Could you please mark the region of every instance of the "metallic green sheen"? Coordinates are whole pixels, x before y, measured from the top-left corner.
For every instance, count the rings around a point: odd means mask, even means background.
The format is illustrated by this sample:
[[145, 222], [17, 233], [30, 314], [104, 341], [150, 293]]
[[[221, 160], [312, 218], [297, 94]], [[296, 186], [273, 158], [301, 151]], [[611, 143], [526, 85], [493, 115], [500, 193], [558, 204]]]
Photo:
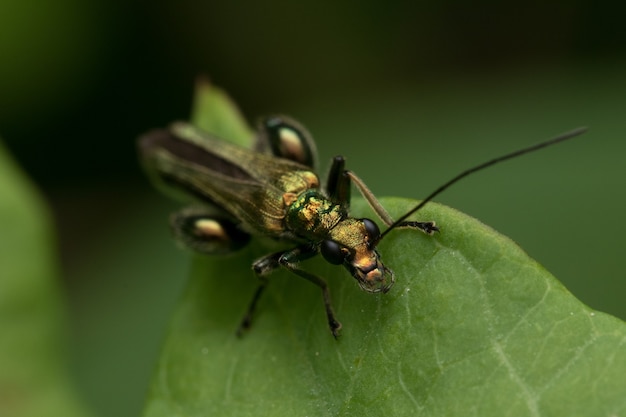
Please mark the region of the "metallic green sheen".
[[297, 199], [288, 207], [285, 218], [287, 229], [291, 230], [300, 237], [316, 241], [325, 239], [331, 229], [343, 219], [347, 217], [347, 212], [339, 205], [333, 203], [324, 196], [318, 190], [309, 190], [299, 195]]

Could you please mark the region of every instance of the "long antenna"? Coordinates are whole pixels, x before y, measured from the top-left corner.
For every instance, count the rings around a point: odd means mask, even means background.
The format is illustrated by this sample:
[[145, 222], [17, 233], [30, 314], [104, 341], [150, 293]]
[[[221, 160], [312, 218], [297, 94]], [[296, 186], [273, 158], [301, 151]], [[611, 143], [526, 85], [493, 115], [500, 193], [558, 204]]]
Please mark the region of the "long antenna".
[[549, 140], [513, 152], [493, 159], [462, 172], [438, 188], [424, 199], [415, 207], [406, 213], [389, 226], [379, 237], [378, 241], [382, 240], [383, 237], [414, 213], [418, 211], [435, 197], [441, 193], [446, 189], [463, 178], [471, 174], [506, 160], [514, 158], [567, 140], [582, 134], [587, 131], [587, 127], [580, 127], [555, 137]]

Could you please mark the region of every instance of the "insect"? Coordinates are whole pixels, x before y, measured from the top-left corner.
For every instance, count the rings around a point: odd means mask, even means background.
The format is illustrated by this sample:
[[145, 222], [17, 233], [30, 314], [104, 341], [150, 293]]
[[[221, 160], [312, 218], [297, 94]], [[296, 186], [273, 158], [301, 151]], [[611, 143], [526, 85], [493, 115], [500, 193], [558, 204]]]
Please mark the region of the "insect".
[[[440, 230], [433, 221], [410, 221], [406, 219], [451, 185], [470, 174], [495, 164], [574, 137], [584, 132], [585, 128], [576, 129], [549, 140], [485, 162], [459, 174], [428, 195], [423, 201], [394, 221], [361, 179], [345, 168], [345, 159], [340, 156], [334, 157], [324, 188], [315, 172], [316, 148], [310, 134], [296, 120], [283, 116], [271, 116], [260, 121], [255, 149], [244, 148], [218, 139], [184, 122], [176, 122], [166, 129], [152, 130], [139, 139], [139, 152], [146, 168], [159, 185], [192, 198], [196, 204], [173, 214], [170, 220], [174, 235], [188, 248], [204, 254], [223, 254], [238, 250], [247, 244], [253, 234], [291, 243], [291, 248], [266, 255], [252, 263], [252, 269], [259, 279], [259, 283], [238, 330], [239, 335], [250, 327], [257, 304], [268, 283], [268, 274], [282, 267], [320, 287], [330, 332], [337, 338], [342, 325], [335, 316], [327, 283], [323, 278], [301, 268], [299, 263], [320, 253], [331, 264], [344, 266], [363, 290], [371, 293], [388, 292], [395, 282], [394, 273], [384, 265], [376, 246], [393, 229], [410, 228], [431, 235]], [[386, 227], [383, 233], [372, 219], [351, 217], [349, 211], [351, 184], [360, 192]]]

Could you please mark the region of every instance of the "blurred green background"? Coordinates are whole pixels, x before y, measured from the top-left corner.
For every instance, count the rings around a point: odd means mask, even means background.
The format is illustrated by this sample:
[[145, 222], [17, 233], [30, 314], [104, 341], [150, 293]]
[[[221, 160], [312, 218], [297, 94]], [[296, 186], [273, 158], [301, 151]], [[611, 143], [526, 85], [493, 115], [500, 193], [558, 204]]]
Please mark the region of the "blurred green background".
[[460, 183], [437, 200], [474, 216], [513, 239], [554, 274], [585, 304], [626, 319], [624, 265], [626, 149], [626, 3], [617, 1], [493, 2], [308, 1], [224, 2], [177, 1], [61, 0], [54, 2], [3, 0], [0, 5], [0, 132], [13, 154], [41, 189], [53, 208], [58, 230], [71, 337], [71, 365], [80, 392], [97, 415], [138, 416], [169, 316], [184, 284], [189, 255], [176, 249], [169, 236], [166, 215], [178, 205], [156, 194], [143, 177], [136, 160], [135, 139], [141, 132], [189, 116], [195, 77], [204, 74], [231, 93], [249, 119], [273, 112], [286, 113], [302, 121], [317, 139], [323, 174], [332, 155], [341, 154], [377, 195], [421, 198], [459, 171], [484, 160], [585, 124], [592, 130], [575, 141], [490, 169]]

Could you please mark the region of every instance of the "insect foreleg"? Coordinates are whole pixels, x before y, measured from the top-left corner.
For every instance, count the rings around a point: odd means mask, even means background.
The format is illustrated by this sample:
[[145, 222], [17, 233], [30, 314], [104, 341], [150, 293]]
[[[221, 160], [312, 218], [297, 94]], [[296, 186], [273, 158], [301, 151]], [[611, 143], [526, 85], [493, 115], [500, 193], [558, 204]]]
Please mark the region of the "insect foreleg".
[[408, 221], [404, 221], [395, 226], [395, 228], [411, 228], [418, 229], [425, 233], [432, 236], [436, 232], [440, 230], [435, 224], [435, 222], [431, 221], [426, 222]]
[[370, 206], [375, 212], [380, 219], [388, 226], [392, 224], [393, 220], [386, 210], [379, 202], [371, 191], [363, 181], [351, 171], [345, 171], [346, 175], [350, 178], [357, 188], [361, 194], [366, 200]]
[[342, 326], [340, 322], [336, 319], [331, 303], [330, 294], [326, 281], [320, 277], [298, 268], [297, 263], [302, 260], [309, 258], [317, 254], [317, 247], [310, 245], [304, 245], [284, 253], [279, 259], [280, 264], [295, 274], [311, 282], [321, 288], [329, 327], [334, 337], [338, 338], [340, 330]]
[[[393, 220], [386, 210], [380, 203], [364, 182], [352, 172], [346, 170], [345, 173], [352, 181], [365, 199], [378, 216], [385, 224], [387, 226], [391, 226], [394, 222]], [[434, 222], [426, 222], [406, 221], [397, 225], [396, 227], [405, 228], [414, 228], [420, 230], [426, 234], [430, 235], [439, 230]]]
[[257, 276], [261, 279], [261, 283], [257, 289], [237, 333], [240, 334], [246, 329], [250, 327], [253, 315], [257, 304], [267, 284], [267, 276], [279, 267], [283, 267], [295, 274], [311, 282], [321, 288], [329, 326], [334, 337], [338, 338], [341, 324], [336, 318], [332, 307], [329, 290], [326, 282], [322, 278], [301, 269], [297, 266], [299, 262], [310, 258], [316, 255], [318, 251], [316, 245], [306, 244], [289, 250], [275, 253], [259, 259], [253, 263], [253, 269]]

